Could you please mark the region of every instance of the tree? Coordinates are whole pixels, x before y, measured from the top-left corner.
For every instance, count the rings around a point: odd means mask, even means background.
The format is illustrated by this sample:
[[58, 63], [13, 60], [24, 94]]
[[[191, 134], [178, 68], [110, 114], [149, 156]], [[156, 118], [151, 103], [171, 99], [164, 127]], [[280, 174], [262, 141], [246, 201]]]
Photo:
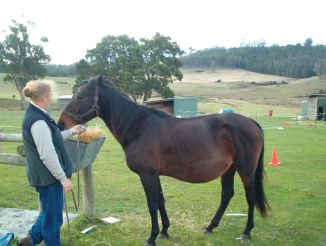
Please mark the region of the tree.
[[173, 91], [168, 87], [169, 83], [173, 83], [174, 80], [182, 80], [183, 75], [179, 69], [182, 65], [182, 64], [179, 58], [182, 54], [182, 52], [176, 42], [171, 42], [170, 37], [165, 37], [158, 33], [151, 39], [143, 39], [141, 40], [143, 44], [141, 45], [144, 62], [144, 69], [145, 79], [142, 83], [143, 95], [143, 101], [145, 101], [151, 97], [153, 91], [155, 91], [164, 97], [171, 97], [174, 95]]
[[311, 47], [313, 43], [313, 40], [311, 38], [307, 38], [304, 43], [304, 46], [307, 47]]
[[321, 78], [323, 78], [326, 74], [326, 59], [322, 59], [324, 60], [320, 60], [316, 62], [315, 67], [316, 74]]
[[103, 38], [101, 42], [97, 43], [96, 48], [87, 51], [86, 58], [91, 68], [92, 74], [100, 74], [108, 76], [115, 81], [116, 85], [121, 88], [132, 96], [134, 100], [142, 95], [142, 92], [139, 81], [143, 80], [144, 77], [142, 73], [143, 60], [139, 44], [136, 40], [125, 35], [117, 36], [118, 37], [109, 35]]
[[[30, 43], [28, 30], [26, 25], [18, 23], [13, 20], [10, 26], [10, 32], [2, 43], [0, 41], [0, 64], [6, 74], [4, 81], [13, 83], [19, 92], [21, 99], [21, 109], [25, 109], [25, 98], [23, 94], [23, 89], [28, 81], [44, 77], [46, 73], [45, 64], [50, 61], [50, 56], [45, 54], [42, 45], [34, 45]], [[40, 42], [44, 43], [48, 42], [47, 38], [42, 37]]]
[[76, 63], [76, 72], [78, 76], [77, 77], [75, 82], [77, 83], [73, 86], [73, 93], [77, 92], [77, 91], [80, 86], [80, 82], [84, 81], [85, 80], [90, 77], [91, 77], [92, 73], [92, 69], [89, 63], [84, 59], [83, 59]]
[[144, 101], [150, 97], [153, 91], [155, 91], [164, 97], [169, 97], [174, 95], [173, 91], [167, 85], [175, 80], [182, 80], [182, 74], [179, 70], [181, 63], [178, 56], [181, 56], [182, 52], [177, 44], [171, 41], [169, 37], [165, 37], [157, 33], [151, 40], [142, 39], [140, 43], [126, 35], [118, 36], [106, 36], [97, 44], [95, 48], [87, 51], [86, 58], [87, 62], [79, 63], [81, 70], [77, 69], [77, 73], [80, 79], [77, 80], [77, 86], [81, 79], [86, 79], [82, 75], [82, 71], [91, 71], [92, 75], [100, 74], [109, 76], [114, 80], [117, 85], [132, 96], [134, 100], [143, 96]]

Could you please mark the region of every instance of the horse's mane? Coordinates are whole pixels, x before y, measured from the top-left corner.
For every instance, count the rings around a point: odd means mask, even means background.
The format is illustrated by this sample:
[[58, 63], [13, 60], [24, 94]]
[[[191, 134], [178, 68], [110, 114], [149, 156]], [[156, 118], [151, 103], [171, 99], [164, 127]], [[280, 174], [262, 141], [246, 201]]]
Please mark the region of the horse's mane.
[[167, 117], [171, 117], [170, 115], [160, 110], [158, 110], [154, 108], [152, 108], [146, 107], [146, 109], [150, 111], [154, 114], [160, 117], [164, 117], [163, 118]]
[[123, 98], [123, 103], [119, 106], [123, 106], [123, 109], [128, 111], [132, 107], [134, 111], [136, 105], [137, 109], [138, 107], [139, 113], [153, 114], [159, 117], [163, 117], [163, 118], [167, 117], [171, 117], [171, 116], [162, 111], [139, 104], [132, 99], [130, 97], [122, 88], [117, 86], [112, 80], [107, 77], [105, 77], [105, 86], [111, 91], [111, 95], [114, 98], [120, 97]]
[[[122, 103], [117, 104], [118, 107], [123, 107], [123, 110], [130, 111], [128, 110], [132, 107], [134, 111], [136, 105], [138, 113], [145, 114], [152, 114], [163, 118], [172, 116], [162, 111], [139, 104], [132, 99], [130, 97], [121, 87], [117, 86], [117, 82], [109, 76], [104, 76], [102, 77], [104, 84], [103, 82], [104, 87], [112, 94], [110, 96], [114, 99], [112, 100], [117, 100], [118, 98], [122, 98], [124, 103], [120, 104]], [[90, 78], [89, 80], [84, 80], [80, 82], [80, 87], [84, 86], [90, 82]], [[98, 77], [94, 78], [91, 79], [98, 79]]]
[[125, 136], [134, 136], [132, 135], [128, 135], [130, 129], [133, 129], [133, 132], [139, 126], [141, 126], [144, 120], [149, 118], [165, 118], [170, 116], [160, 111], [153, 109], [147, 107], [139, 104], [133, 100], [125, 93], [121, 89], [110, 82], [111, 81], [104, 80], [101, 86], [103, 91], [107, 96], [105, 100], [110, 100], [108, 101], [103, 101], [104, 105], [106, 104], [110, 105], [109, 110], [111, 110], [110, 115], [111, 118], [114, 123], [114, 131], [121, 137], [125, 139], [129, 138]]

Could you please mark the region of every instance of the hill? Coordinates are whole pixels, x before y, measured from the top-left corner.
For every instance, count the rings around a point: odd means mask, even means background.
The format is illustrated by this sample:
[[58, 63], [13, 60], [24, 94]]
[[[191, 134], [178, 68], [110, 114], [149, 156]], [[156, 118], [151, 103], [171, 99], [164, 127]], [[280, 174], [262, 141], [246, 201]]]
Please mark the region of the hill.
[[[204, 101], [235, 100], [239, 100], [262, 104], [280, 105], [289, 106], [298, 106], [303, 97], [307, 95], [326, 91], [326, 78], [313, 77], [305, 79], [295, 79], [273, 75], [269, 75], [252, 72], [241, 69], [217, 69], [213, 70], [207, 69], [183, 69], [182, 72], [184, 75], [182, 82], [175, 82], [170, 85], [177, 96], [198, 96]], [[3, 82], [3, 74], [0, 73], [0, 95], [1, 103], [4, 104], [3, 98], [11, 99], [11, 102], [5, 101], [9, 105], [15, 105], [12, 103], [19, 99], [19, 95], [15, 87], [10, 84]], [[45, 79], [54, 81], [57, 88], [57, 96], [71, 94], [71, 89], [74, 84], [74, 78], [66, 77], [48, 77]]]
[[298, 106], [303, 97], [310, 94], [326, 91], [326, 78], [313, 77], [305, 79], [296, 79], [278, 76], [256, 73], [240, 69], [217, 69], [213, 70], [193, 69], [184, 69], [183, 71], [184, 77], [182, 82], [174, 82], [171, 86], [177, 96], [188, 96], [190, 95], [213, 99], [229, 99], [249, 101], [259, 103], [279, 105], [294, 105]]

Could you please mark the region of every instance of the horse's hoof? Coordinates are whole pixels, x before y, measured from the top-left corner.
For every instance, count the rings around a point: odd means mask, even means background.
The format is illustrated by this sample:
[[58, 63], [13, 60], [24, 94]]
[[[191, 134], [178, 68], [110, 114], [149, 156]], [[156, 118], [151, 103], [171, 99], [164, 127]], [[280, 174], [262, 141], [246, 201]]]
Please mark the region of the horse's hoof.
[[169, 235], [167, 234], [162, 234], [160, 233], [157, 238], [160, 239], [168, 239], [169, 237]]
[[152, 244], [151, 244], [147, 242], [143, 245], [146, 246], [156, 246], [156, 243]]
[[206, 227], [205, 226], [202, 230], [203, 233], [206, 234], [212, 233], [212, 230], [210, 230]]
[[250, 237], [248, 235], [242, 234], [241, 235], [239, 238], [236, 239], [239, 240], [242, 242], [249, 242]]

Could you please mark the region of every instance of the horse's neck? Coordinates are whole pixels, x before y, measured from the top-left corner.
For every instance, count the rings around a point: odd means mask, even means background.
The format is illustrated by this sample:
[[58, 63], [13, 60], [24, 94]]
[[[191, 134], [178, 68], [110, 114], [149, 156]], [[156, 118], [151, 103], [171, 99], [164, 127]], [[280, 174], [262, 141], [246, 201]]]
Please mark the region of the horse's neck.
[[[114, 136], [118, 141], [121, 145], [125, 145], [126, 141], [130, 134], [130, 130], [132, 130], [134, 124], [138, 124], [137, 123], [144, 115], [144, 111], [140, 108], [138, 104], [128, 99], [121, 95], [117, 94], [110, 96], [111, 93], [106, 93], [104, 101], [104, 107], [102, 105], [102, 110], [106, 111], [103, 118], [104, 121]], [[109, 107], [107, 111], [105, 107]]]

